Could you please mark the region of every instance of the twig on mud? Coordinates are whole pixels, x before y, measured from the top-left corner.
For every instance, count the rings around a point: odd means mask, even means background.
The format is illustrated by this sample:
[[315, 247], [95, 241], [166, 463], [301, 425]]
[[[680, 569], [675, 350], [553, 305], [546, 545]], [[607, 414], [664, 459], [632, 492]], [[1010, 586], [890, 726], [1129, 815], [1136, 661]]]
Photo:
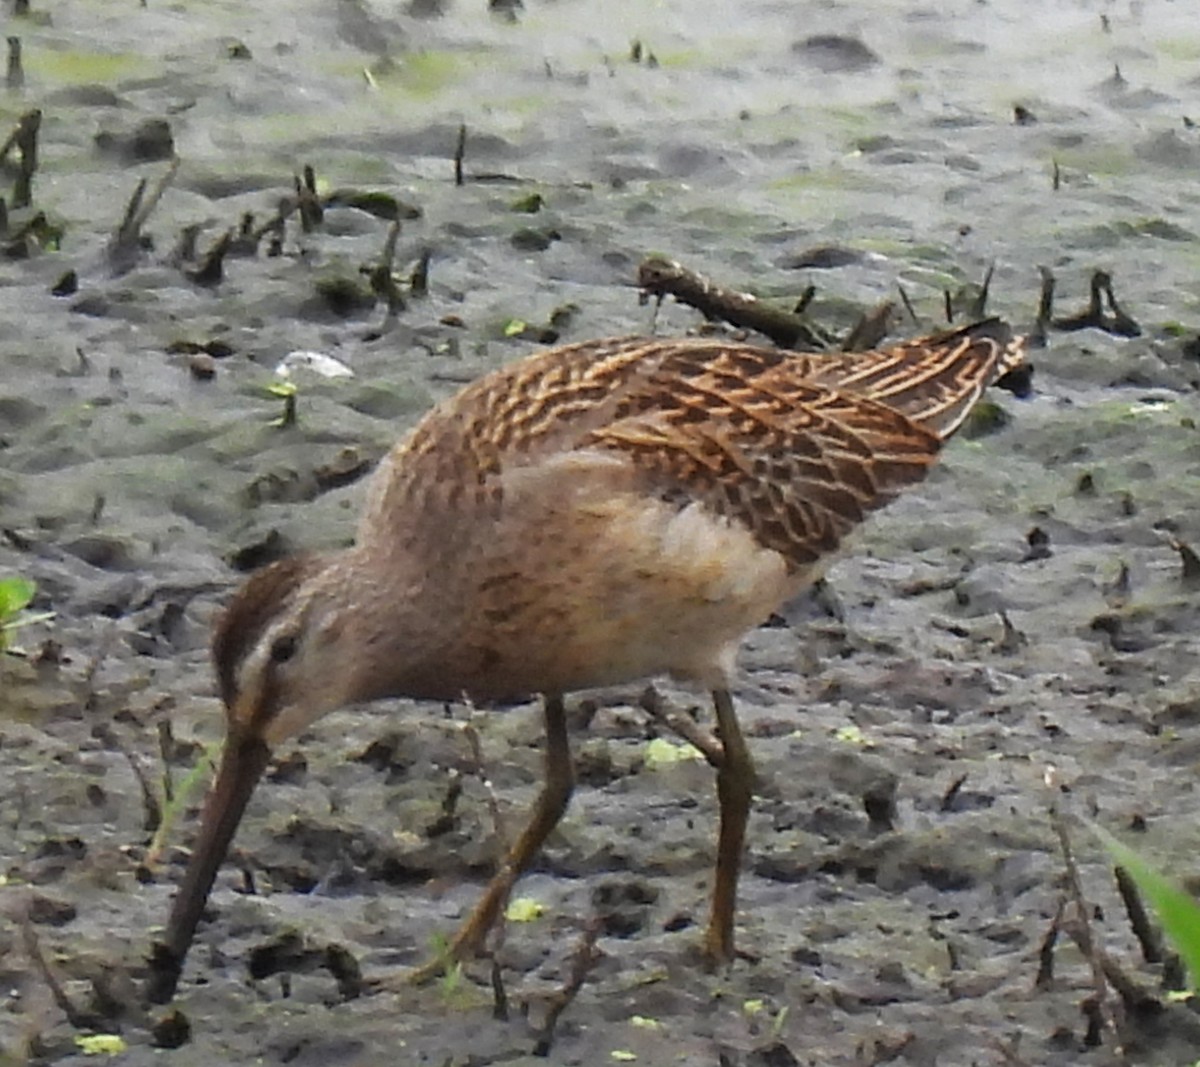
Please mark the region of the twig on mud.
[[1044, 347], [1047, 342], [1047, 335], [1053, 316], [1053, 305], [1056, 280], [1050, 269], [1044, 266], [1039, 266], [1040, 285], [1039, 302], [1034, 328], [1027, 342], [1036, 347]]
[[106, 722], [98, 722], [93, 729], [93, 734], [98, 740], [119, 752], [128, 763], [140, 788], [144, 813], [143, 830], [148, 833], [154, 833], [161, 825], [163, 816], [162, 809], [148, 776], [135, 755], [125, 744], [116, 731]]
[[1188, 543], [1172, 536], [1169, 540], [1170, 547], [1180, 555], [1181, 568], [1180, 579], [1185, 588], [1193, 588], [1200, 584], [1200, 557]]
[[302, 231], [307, 234], [318, 228], [323, 221], [324, 209], [318, 196], [314, 168], [307, 163], [303, 169], [302, 176], [294, 176], [294, 188], [297, 207], [299, 211]]
[[186, 226], [181, 230], [175, 245], [168, 257], [167, 264], [180, 269], [187, 263], [194, 261], [196, 257], [196, 242], [202, 227], [197, 222]]
[[813, 284], [809, 284], [802, 292], [796, 303], [791, 310], [794, 315], [802, 315], [807, 309], [815, 297], [818, 288]]
[[385, 314], [383, 322], [379, 328], [380, 333], [389, 328], [399, 312], [405, 310], [406, 304], [395, 278], [394, 265], [397, 244], [401, 229], [401, 221], [397, 218], [391, 222], [378, 263], [370, 270], [368, 278], [371, 290], [385, 301]]
[[829, 348], [829, 340], [821, 337], [813, 327], [801, 317], [760, 301], [753, 295], [722, 288], [707, 278], [675, 261], [660, 257], [649, 257], [640, 264], [638, 270], [638, 285], [644, 296], [653, 296], [661, 300], [670, 294], [680, 302], [695, 308], [710, 320], [721, 320], [738, 327], [754, 330], [768, 337], [779, 346], [798, 350], [819, 351]]
[[902, 285], [897, 284], [897, 289], [903, 304], [910, 318], [915, 326], [920, 326], [920, 320], [918, 316], [907, 292]]
[[32, 181], [37, 169], [38, 137], [42, 113], [39, 109], [35, 109], [22, 116], [10, 140], [14, 141], [20, 153], [20, 161], [14, 184], [11, 200], [11, 208], [18, 209], [29, 207], [32, 203]]
[[455, 151], [453, 159], [454, 165], [454, 177], [455, 185], [459, 187], [464, 186], [464, 162], [467, 133], [467, 126], [463, 122], [459, 127]]
[[509, 1020], [509, 1000], [503, 980], [502, 966], [494, 955], [491, 960], [490, 977], [493, 996], [493, 1018], [498, 1021], [505, 1022]]
[[[22, 58], [22, 43], [20, 37], [11, 34], [7, 39], [8, 51], [6, 67], [5, 87], [10, 90], [21, 90], [25, 84], [25, 74]], [[27, 5], [28, 0], [14, 0], [13, 14], [18, 14], [18, 8], [23, 4]]]
[[1141, 335], [1142, 331], [1140, 325], [1120, 307], [1115, 297], [1111, 276], [1104, 273], [1103, 289], [1111, 317], [1106, 319], [1104, 328], [1109, 332], [1118, 336], [1129, 337], [1136, 337]]
[[48, 989], [55, 1003], [64, 1014], [71, 1026], [77, 1030], [95, 1030], [100, 1028], [101, 1020], [76, 1006], [68, 996], [41, 950], [36, 932], [27, 911], [18, 918], [24, 949], [32, 964]]
[[968, 774], [964, 772], [954, 779], [948, 788], [944, 792], [940, 802], [939, 809], [942, 812], [949, 812], [953, 810], [957, 798], [963, 786], [968, 779]]
[[1117, 866], [1114, 870], [1114, 876], [1134, 934], [1141, 948], [1143, 959], [1148, 963], [1160, 963], [1163, 959], [1163, 949], [1161, 939], [1150, 920], [1132, 876], [1124, 867]]
[[568, 978], [560, 990], [550, 998], [542, 1028], [532, 1052], [534, 1056], [547, 1057], [553, 1045], [555, 1028], [560, 1017], [577, 995], [600, 955], [595, 945], [603, 926], [603, 919], [595, 914], [588, 922], [571, 958]]
[[884, 300], [871, 309], [863, 313], [859, 320], [842, 343], [841, 349], [846, 352], [866, 352], [874, 349], [890, 330], [895, 309], [894, 301]]
[[472, 724], [467, 722], [460, 727], [470, 749], [472, 761], [471, 771], [477, 777], [484, 789], [487, 798], [488, 808], [501, 852], [506, 854], [509, 847], [508, 837], [498, 798], [494, 786], [486, 772], [479, 733]]
[[223, 261], [234, 240], [235, 232], [230, 228], [207, 251], [199, 267], [194, 270], [185, 271], [186, 276], [195, 284], [206, 287], [216, 287], [223, 279]]
[[1066, 897], [1060, 897], [1053, 918], [1045, 936], [1042, 941], [1038, 953], [1039, 964], [1033, 987], [1038, 990], [1048, 988], [1054, 981], [1054, 952], [1062, 925], [1066, 902]]
[[1111, 1030], [1119, 1048], [1123, 1022], [1119, 1006], [1110, 1002], [1106, 977], [1105, 954], [1094, 938], [1089, 919], [1088, 908], [1065, 817], [1056, 804], [1050, 807], [1051, 822], [1059, 841], [1067, 878], [1068, 899], [1073, 906], [1074, 915], [1062, 922], [1060, 928], [1069, 934], [1087, 960], [1092, 971], [1094, 992], [1092, 1000], [1107, 1029]]
[[180, 161], [177, 157], [172, 160], [167, 170], [147, 193], [148, 184], [146, 178], [140, 181], [129, 201], [122, 221], [110, 239], [106, 251], [106, 257], [114, 274], [125, 273], [133, 267], [143, 248], [143, 237], [141, 231], [178, 172]]
[[[506, 857], [510, 850], [509, 839], [497, 795], [493, 784], [486, 772], [479, 733], [472, 724], [468, 722], [462, 725], [461, 729], [471, 751], [472, 765], [471, 770], [484, 788], [489, 811], [497, 841], [499, 857]], [[496, 980], [495, 961], [504, 944], [507, 930], [507, 899], [501, 901], [490, 937], [490, 949], [493, 962], [493, 984]]]
[[15, 147], [24, 150], [21, 146], [23, 141], [27, 141], [31, 130], [35, 135], [40, 126], [42, 115], [41, 109], [33, 109], [20, 117], [17, 124], [0, 147], [0, 165], [4, 164], [10, 151]]
[[267, 255], [278, 255], [279, 251], [272, 251], [277, 247], [281, 248], [287, 221], [294, 213], [300, 212], [303, 232], [308, 232], [322, 221], [324, 208], [316, 192], [315, 173], [310, 165], [305, 165], [303, 177], [293, 175], [294, 195], [283, 196], [279, 199], [275, 213], [264, 222], [244, 236], [255, 245], [268, 233], [272, 238], [272, 246]]
[[689, 714], [665, 701], [652, 685], [644, 690], [639, 699], [639, 706], [656, 721], [694, 746], [712, 767], [719, 769], [724, 763], [724, 748], [717, 738], [701, 728]]
[[990, 287], [994, 274], [995, 264], [991, 263], [985, 274], [979, 290], [969, 308], [969, 314], [975, 320], [983, 319], [986, 314], [986, 308], [990, 291]]
[[1052, 320], [1053, 327], [1061, 331], [1072, 332], [1088, 328], [1105, 329], [1102, 302], [1103, 288], [1108, 276], [1104, 271], [1097, 270], [1093, 272], [1089, 285], [1089, 301], [1087, 306], [1077, 313]]
[[414, 297], [422, 297], [428, 294], [429, 270], [433, 250], [426, 248], [422, 252], [412, 272], [410, 279], [410, 295]]
[[174, 801], [174, 787], [170, 767], [174, 743], [173, 731], [170, 717], [165, 717], [156, 724], [156, 730], [162, 767], [161, 778], [163, 803], [169, 805]]

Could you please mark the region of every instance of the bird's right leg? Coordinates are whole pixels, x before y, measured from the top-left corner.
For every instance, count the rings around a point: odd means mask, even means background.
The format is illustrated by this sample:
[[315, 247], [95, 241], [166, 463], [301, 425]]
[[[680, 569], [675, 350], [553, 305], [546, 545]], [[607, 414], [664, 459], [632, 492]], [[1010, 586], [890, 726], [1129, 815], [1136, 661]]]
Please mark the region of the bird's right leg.
[[561, 695], [547, 695], [544, 699], [544, 718], [546, 731], [545, 776], [543, 787], [533, 807], [529, 821], [480, 899], [445, 951], [410, 974], [408, 980], [419, 985], [441, 974], [447, 966], [476, 956], [506, 905], [515, 882], [534, 861], [546, 839], [557, 825], [566, 809], [573, 791], [575, 780], [567, 732], [564, 703]]
[[717, 768], [717, 785], [720, 813], [717, 859], [709, 922], [703, 944], [703, 953], [711, 965], [731, 964], [735, 956], [734, 925], [738, 882], [744, 847], [745, 833], [756, 777], [753, 762], [738, 722], [731, 695], [726, 689], [713, 691], [714, 704], [723, 757]]

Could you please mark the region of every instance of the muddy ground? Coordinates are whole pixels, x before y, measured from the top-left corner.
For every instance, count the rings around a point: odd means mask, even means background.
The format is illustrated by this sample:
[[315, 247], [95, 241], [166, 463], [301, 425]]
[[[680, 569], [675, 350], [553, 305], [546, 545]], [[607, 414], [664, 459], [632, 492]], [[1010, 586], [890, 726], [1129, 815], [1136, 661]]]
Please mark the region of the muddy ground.
[[[1091, 816], [1194, 885], [1200, 822], [1196, 600], [1171, 541], [1200, 540], [1199, 299], [1200, 30], [1183, 3], [841, 3], [530, 0], [510, 19], [471, 2], [44, 3], [5, 28], [23, 42], [24, 72], [0, 99], [0, 130], [35, 106], [44, 111], [34, 201], [62, 231], [60, 247], [12, 248], [0, 266], [0, 570], [35, 578], [54, 621], [19, 633], [0, 680], [0, 1064], [82, 1062], [81, 1035], [120, 1032], [122, 1064], [533, 1064], [545, 1014], [571, 974], [583, 930], [598, 921], [597, 960], [556, 1026], [548, 1062], [568, 1064], [1191, 1064], [1200, 1053], [1200, 1018], [1160, 996], [1161, 967], [1144, 964], [1102, 852], [1075, 816]], [[334, 714], [286, 749], [254, 800], [181, 984], [174, 1028], [136, 1006], [140, 963], [167, 912], [195, 825], [196, 792], [152, 870], [142, 779], [160, 789], [162, 724], [176, 784], [222, 734], [205, 651], [209, 622], [243, 569], [274, 554], [346, 543], [370, 463], [433, 401], [555, 331], [563, 339], [700, 327], [694, 310], [638, 304], [635, 267], [656, 252], [788, 306], [815, 284], [814, 316], [839, 329], [902, 285], [920, 320], [898, 319], [896, 337], [939, 326], [944, 296], [994, 270], [989, 310], [1030, 325], [1043, 265], [1057, 276], [1058, 316], [1081, 309], [1093, 269], [1106, 268], [1142, 335], [1051, 331], [1029, 400], [997, 394], [993, 432], [957, 440], [932, 478], [868, 525], [818, 601], [796, 605], [747, 640], [736, 698], [762, 774], [738, 918], [745, 959], [726, 974], [706, 975], [694, 960], [714, 852], [715, 804], [709, 768], [660, 746], [634, 692], [592, 694], [574, 736], [583, 786], [543, 860], [517, 891], [543, 909], [531, 922], [510, 922], [498, 960], [512, 1014], [497, 1022], [486, 966], [408, 993], [354, 996], [322, 964], [333, 945], [371, 976], [424, 959], [476, 898], [499, 848], [489, 780], [506, 827], [516, 826], [538, 783], [540, 718], [535, 705], [499, 712], [395, 702]], [[280, 254], [230, 257], [219, 285], [197, 284], [168, 257], [183, 227], [198, 224], [201, 254], [248, 210], [265, 222], [308, 163], [321, 185], [389, 193], [421, 211], [402, 225], [395, 263], [402, 276], [430, 249], [429, 290], [391, 320], [345, 284], [380, 259], [388, 223], [361, 209], [331, 206], [312, 234], [289, 221]], [[1122, 1001], [1111, 989], [1089, 1017], [1094, 971], [1066, 934], [1042, 951], [1070, 881], [1051, 811], [1069, 828], [1096, 941], [1147, 999], [1113, 1034]], [[104, 251], [137, 180], [162, 176], [172, 147], [148, 121], [165, 119], [182, 165], [147, 226], [155, 244], [119, 275]], [[274, 366], [295, 350], [321, 351], [354, 369], [348, 380], [298, 373], [297, 422], [279, 428]], [[31, 958], [40, 954], [81, 1018], [67, 1019]], [[463, 186], [452, 181], [459, 123], [468, 125]], [[50, 292], [73, 269], [77, 291]]]

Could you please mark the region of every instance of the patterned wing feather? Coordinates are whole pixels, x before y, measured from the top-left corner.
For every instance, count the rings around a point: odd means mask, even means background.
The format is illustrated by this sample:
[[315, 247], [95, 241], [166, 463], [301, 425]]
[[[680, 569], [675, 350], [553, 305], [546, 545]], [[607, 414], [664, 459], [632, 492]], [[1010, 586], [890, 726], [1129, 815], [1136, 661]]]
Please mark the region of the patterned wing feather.
[[722, 514], [749, 524], [761, 541], [799, 566], [830, 550], [867, 513], [925, 474], [944, 439], [959, 426], [985, 385], [1021, 361], [1021, 348], [1001, 322], [989, 321], [874, 353], [834, 355], [802, 354], [711, 339], [621, 338], [589, 342], [543, 351], [484, 377], [429, 414], [384, 462], [360, 526], [363, 536], [389, 525], [376, 516], [415, 513], [430, 516], [499, 507], [503, 491], [500, 473], [509, 466], [535, 463], [539, 456], [582, 448], [602, 448], [626, 455], [660, 493], [702, 500]]
[[761, 544], [778, 552], [796, 568], [811, 564], [837, 547], [847, 532], [904, 486], [921, 479], [939, 451], [940, 437], [884, 403], [810, 382], [802, 362], [769, 350], [729, 348], [722, 352], [681, 351], [662, 363], [645, 386], [622, 399], [610, 421], [590, 432], [581, 444], [615, 450], [629, 456], [652, 484], [677, 488], [720, 514], [746, 525]]

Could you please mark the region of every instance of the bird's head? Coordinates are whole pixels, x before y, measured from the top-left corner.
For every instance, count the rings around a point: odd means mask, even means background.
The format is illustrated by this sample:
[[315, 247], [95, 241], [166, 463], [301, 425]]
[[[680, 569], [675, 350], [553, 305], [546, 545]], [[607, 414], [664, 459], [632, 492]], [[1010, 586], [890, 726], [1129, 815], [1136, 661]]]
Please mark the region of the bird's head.
[[215, 626], [212, 644], [213, 661], [227, 722], [229, 742], [256, 739], [272, 747], [297, 734], [323, 714], [351, 700], [349, 616], [340, 602], [338, 578], [323, 557], [301, 556], [274, 563], [251, 576], [235, 594]]
[[347, 658], [349, 640], [345, 611], [339, 607], [338, 577], [322, 557], [298, 557], [269, 565], [251, 576], [236, 593], [215, 626], [212, 650], [220, 695], [225, 706], [227, 729], [220, 765], [206, 801], [189, 865], [177, 894], [164, 938], [152, 950], [147, 998], [154, 1003], [170, 1001], [213, 884], [245, 810], [275, 746], [350, 698], [352, 673]]

